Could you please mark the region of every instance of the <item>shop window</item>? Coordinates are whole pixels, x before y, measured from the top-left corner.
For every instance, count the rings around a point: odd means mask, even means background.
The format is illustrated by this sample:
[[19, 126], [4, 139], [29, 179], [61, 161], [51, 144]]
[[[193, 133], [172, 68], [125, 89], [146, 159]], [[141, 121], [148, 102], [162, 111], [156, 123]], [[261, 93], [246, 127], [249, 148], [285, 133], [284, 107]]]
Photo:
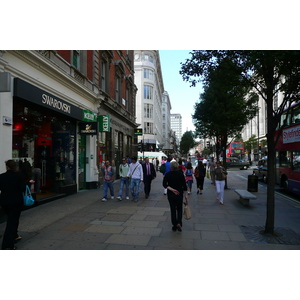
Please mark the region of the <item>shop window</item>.
[[[47, 110], [44, 111], [29, 107], [15, 101], [14, 104], [14, 114], [13, 118], [14, 122], [13, 131], [13, 143], [12, 147], [13, 159], [19, 162], [20, 170], [22, 171], [25, 160], [30, 163], [30, 170], [32, 171], [33, 167], [41, 170], [41, 191], [54, 191], [57, 185], [56, 183], [60, 181], [67, 185], [76, 184], [76, 162], [75, 155], [76, 143], [75, 139], [76, 133], [76, 123], [68, 120], [64, 117]], [[30, 179], [31, 174], [24, 174]]]

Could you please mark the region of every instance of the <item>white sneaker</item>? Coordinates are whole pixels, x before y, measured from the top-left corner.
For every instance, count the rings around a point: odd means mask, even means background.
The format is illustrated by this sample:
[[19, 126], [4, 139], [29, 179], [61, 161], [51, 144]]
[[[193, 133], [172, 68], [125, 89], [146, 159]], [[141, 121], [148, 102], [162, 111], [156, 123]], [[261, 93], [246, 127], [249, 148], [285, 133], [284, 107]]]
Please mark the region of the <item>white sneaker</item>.
[[127, 200], [131, 199], [127, 196], [126, 199]]
[[106, 202], [107, 200], [108, 199], [104, 198], [103, 197], [102, 202]]
[[116, 198], [120, 201], [122, 201], [121, 197], [119, 196]]
[[114, 196], [111, 196], [112, 201], [114, 198]]

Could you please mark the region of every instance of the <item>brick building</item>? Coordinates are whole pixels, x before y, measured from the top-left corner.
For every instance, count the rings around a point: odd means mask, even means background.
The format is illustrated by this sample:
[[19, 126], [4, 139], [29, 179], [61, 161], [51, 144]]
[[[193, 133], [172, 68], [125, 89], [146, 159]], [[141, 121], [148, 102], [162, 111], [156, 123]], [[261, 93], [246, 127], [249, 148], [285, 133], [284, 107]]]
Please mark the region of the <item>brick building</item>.
[[[74, 193], [80, 189], [95, 188], [101, 180], [101, 174], [99, 170], [104, 160], [110, 160], [117, 169], [122, 156], [136, 154], [134, 130], [137, 126], [135, 116], [135, 100], [137, 89], [134, 83], [133, 50], [72, 50], [6, 51], [1, 50], [0, 55], [0, 109], [2, 122], [0, 126], [0, 150], [3, 161], [12, 158], [20, 163], [20, 170], [25, 160], [33, 167], [27, 176], [35, 176], [40, 169], [41, 179], [34, 178], [40, 184], [35, 186], [37, 200], [54, 196]], [[0, 164], [0, 173], [5, 171], [4, 164]]]

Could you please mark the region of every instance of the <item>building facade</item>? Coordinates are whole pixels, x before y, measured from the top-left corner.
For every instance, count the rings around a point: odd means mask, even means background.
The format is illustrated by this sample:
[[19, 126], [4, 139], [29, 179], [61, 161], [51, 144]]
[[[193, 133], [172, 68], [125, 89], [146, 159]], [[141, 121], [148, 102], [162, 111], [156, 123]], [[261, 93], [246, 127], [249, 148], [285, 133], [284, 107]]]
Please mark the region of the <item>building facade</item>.
[[139, 137], [138, 141], [143, 143], [145, 151], [155, 151], [162, 150], [160, 145], [164, 145], [163, 133], [162, 96], [163, 98], [164, 88], [161, 67], [159, 54], [159, 50], [134, 50], [134, 58], [135, 84], [138, 89], [136, 96], [136, 121], [143, 130], [143, 135]]
[[171, 125], [171, 129], [175, 132], [177, 140], [179, 145], [182, 135], [182, 118], [181, 114], [177, 113], [175, 114], [171, 114], [170, 117]]
[[170, 150], [171, 154], [174, 147], [173, 147], [176, 142], [174, 139], [174, 135], [171, 131], [171, 116], [170, 112], [172, 108], [171, 103], [171, 101], [168, 92], [164, 91], [162, 98], [162, 136], [163, 138], [162, 143], [162, 147], [166, 150]]
[[[24, 162], [30, 165], [30, 170], [24, 171], [27, 176], [34, 178], [40, 185], [35, 184], [36, 198], [40, 199], [54, 195], [76, 193], [79, 189], [94, 188], [98, 187], [102, 179], [100, 169], [104, 161], [108, 159], [117, 168], [122, 156], [130, 155], [138, 150], [133, 146], [136, 142], [134, 136], [134, 131], [137, 126], [135, 119], [135, 103], [136, 87], [134, 83], [133, 51], [125, 50], [106, 51], [100, 50], [66, 50], [60, 51], [44, 50], [42, 51], [0, 51], [0, 108], [2, 123], [0, 127], [0, 149], [2, 160], [13, 159], [19, 162], [20, 170], [24, 169]], [[5, 171], [4, 164], [0, 164], [0, 173]]]

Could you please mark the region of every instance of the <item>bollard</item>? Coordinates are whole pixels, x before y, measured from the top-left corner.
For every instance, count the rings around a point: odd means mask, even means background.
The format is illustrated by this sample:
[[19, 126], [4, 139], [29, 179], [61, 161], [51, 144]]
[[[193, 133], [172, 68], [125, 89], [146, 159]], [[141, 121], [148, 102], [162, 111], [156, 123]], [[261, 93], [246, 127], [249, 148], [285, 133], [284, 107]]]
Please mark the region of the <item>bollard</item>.
[[258, 176], [254, 175], [248, 175], [248, 182], [247, 191], [252, 192], [257, 192], [258, 190]]

